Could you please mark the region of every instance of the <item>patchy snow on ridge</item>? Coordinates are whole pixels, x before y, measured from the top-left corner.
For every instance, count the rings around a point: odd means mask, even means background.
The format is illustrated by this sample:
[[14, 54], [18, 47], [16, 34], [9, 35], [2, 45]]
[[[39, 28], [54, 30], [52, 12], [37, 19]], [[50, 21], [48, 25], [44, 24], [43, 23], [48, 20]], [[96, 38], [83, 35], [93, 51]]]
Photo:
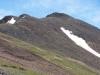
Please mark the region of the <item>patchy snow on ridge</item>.
[[13, 24], [17, 21], [12, 17], [10, 20], [9, 19], [7, 23], [12, 24]]
[[73, 32], [69, 30], [67, 30], [63, 27], [59, 28], [71, 39], [74, 43], [83, 48], [87, 51], [91, 53], [97, 57], [99, 57], [100, 59], [100, 53], [97, 52], [90, 47], [83, 38], [77, 36], [73, 34]]

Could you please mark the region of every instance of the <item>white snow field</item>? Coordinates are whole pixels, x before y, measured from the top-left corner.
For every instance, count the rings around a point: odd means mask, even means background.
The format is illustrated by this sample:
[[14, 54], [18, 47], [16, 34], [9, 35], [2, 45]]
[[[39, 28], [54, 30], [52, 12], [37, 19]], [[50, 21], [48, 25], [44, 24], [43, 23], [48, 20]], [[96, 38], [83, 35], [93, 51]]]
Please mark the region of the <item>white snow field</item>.
[[10, 20], [9, 19], [7, 23], [12, 24], [13, 24], [17, 21], [15, 20], [14, 20], [13, 16]]
[[87, 51], [91, 53], [97, 57], [99, 57], [100, 59], [100, 53], [97, 52], [88, 45], [84, 39], [73, 34], [73, 32], [69, 30], [67, 30], [63, 27], [59, 28], [63, 31], [61, 32], [64, 32], [74, 43], [83, 48]]

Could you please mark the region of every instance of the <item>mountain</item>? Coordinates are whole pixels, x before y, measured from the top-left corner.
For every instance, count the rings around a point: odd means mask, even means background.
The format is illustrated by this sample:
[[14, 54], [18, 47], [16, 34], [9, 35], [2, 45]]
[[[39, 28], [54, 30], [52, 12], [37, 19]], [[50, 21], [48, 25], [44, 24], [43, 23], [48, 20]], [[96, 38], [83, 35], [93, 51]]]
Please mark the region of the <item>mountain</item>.
[[55, 12], [55, 13], [50, 14], [43, 18], [36, 18], [31, 16], [27, 14], [23, 14], [17, 17], [18, 16], [7, 16], [0, 20], [0, 73], [6, 75], [100, 75], [100, 34], [100, 29], [97, 28], [85, 22], [78, 19], [72, 17], [68, 15], [63, 13], [59, 13]]
[[1, 21], [0, 19], [0, 24], [3, 23], [8, 23], [12, 24], [14, 20], [15, 23], [14, 18], [16, 21], [17, 17], [16, 16], [8, 15], [10, 16], [5, 16]]

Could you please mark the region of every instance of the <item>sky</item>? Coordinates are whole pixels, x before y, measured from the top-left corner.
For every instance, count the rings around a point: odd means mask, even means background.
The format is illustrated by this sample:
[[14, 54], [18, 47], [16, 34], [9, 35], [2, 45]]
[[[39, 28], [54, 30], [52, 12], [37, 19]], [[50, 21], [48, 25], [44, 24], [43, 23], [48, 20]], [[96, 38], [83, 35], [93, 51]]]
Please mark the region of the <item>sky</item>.
[[13, 15], [17, 16], [22, 14], [25, 13], [35, 17], [41, 18], [46, 16], [47, 15], [52, 13], [55, 12], [65, 13], [78, 19], [82, 20], [99, 28], [100, 28], [100, 0], [0, 0], [0, 18], [1, 18], [7, 15]]

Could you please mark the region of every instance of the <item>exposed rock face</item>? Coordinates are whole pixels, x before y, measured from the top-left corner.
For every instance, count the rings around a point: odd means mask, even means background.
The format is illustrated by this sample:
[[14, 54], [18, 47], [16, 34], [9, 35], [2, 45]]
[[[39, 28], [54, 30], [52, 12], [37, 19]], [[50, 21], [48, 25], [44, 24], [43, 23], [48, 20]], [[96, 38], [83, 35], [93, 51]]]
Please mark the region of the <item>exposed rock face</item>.
[[1, 25], [2, 23], [6, 23], [13, 18], [15, 20], [18, 18], [16, 16], [8, 15], [10, 16], [6, 16], [0, 20]]

